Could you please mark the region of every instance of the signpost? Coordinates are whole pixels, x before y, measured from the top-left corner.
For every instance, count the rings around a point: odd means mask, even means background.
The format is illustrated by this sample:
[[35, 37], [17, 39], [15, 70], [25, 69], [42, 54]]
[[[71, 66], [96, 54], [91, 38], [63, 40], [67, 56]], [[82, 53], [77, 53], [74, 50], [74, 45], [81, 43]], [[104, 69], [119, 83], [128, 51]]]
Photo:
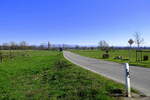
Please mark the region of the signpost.
[[130, 79], [130, 75], [129, 64], [127, 63], [125, 63], [125, 78], [126, 92], [128, 97], [131, 97], [131, 92]]

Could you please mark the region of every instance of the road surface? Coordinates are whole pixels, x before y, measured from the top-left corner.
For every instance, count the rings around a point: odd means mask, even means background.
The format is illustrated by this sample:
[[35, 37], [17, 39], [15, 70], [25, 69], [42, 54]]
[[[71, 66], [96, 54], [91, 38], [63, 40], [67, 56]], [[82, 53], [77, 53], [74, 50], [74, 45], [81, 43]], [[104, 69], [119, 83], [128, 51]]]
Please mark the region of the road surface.
[[[77, 54], [67, 51], [62, 52], [64, 53], [64, 57], [71, 62], [82, 67], [97, 73], [121, 83], [125, 83], [124, 80], [125, 80], [124, 75], [124, 66], [123, 64], [119, 64], [114, 62], [105, 61], [97, 59], [81, 56]], [[140, 67], [130, 66], [131, 83], [131, 86], [136, 89], [140, 91], [145, 94], [145, 95], [150, 96], [150, 68], [144, 68]]]

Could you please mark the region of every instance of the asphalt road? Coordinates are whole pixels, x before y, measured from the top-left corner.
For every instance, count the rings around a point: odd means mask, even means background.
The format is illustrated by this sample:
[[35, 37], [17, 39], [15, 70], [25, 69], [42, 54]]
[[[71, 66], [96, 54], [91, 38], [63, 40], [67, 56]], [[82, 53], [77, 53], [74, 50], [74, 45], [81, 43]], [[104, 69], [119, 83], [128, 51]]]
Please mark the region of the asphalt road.
[[[110, 62], [97, 59], [86, 57], [81, 56], [77, 54], [67, 51], [62, 52], [64, 53], [64, 57], [68, 60], [75, 64], [92, 71], [102, 75], [106, 77], [110, 78], [116, 81], [122, 83], [126, 83], [124, 82], [125, 80], [124, 76], [125, 74], [124, 70], [124, 66], [123, 64], [119, 64], [114, 62]], [[140, 67], [130, 66], [131, 83], [131, 86], [136, 89], [140, 91], [145, 94], [145, 95], [150, 96], [150, 68], [144, 68]]]

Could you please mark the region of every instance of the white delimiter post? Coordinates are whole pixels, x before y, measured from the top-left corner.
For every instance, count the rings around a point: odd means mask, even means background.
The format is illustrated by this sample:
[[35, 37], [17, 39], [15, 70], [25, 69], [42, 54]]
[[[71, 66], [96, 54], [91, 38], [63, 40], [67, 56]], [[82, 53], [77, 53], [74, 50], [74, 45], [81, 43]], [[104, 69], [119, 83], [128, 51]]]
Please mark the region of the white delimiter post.
[[125, 80], [126, 88], [126, 92], [128, 97], [131, 97], [131, 92], [130, 79], [130, 75], [129, 64], [127, 63], [125, 63]]

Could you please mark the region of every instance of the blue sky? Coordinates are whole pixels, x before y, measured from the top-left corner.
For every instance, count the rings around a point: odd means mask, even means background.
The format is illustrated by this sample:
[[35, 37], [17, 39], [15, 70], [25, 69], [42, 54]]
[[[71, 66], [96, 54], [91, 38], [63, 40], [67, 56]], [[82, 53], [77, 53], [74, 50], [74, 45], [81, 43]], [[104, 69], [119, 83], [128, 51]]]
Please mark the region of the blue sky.
[[19, 42], [24, 40], [31, 44], [38, 44], [43, 43], [49, 41], [54, 44], [68, 44], [91, 45], [97, 45], [100, 40], [106, 40], [110, 45], [117, 46], [128, 46], [127, 40], [133, 37], [134, 32], [141, 32], [145, 42], [143, 45], [150, 46], [150, 0], [0, 0], [0, 43], [14, 41]]

